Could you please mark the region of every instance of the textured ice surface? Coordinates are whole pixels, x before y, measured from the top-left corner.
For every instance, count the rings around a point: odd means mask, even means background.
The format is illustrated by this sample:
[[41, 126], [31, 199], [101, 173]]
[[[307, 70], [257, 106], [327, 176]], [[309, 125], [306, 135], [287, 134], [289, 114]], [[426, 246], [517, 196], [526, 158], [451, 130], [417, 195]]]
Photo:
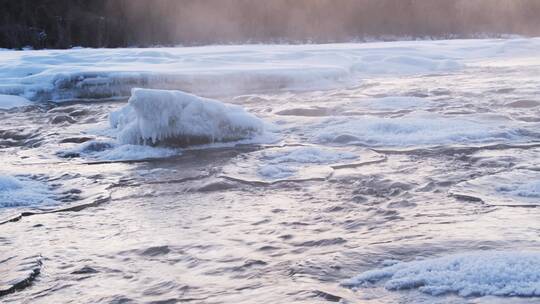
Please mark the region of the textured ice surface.
[[47, 186], [39, 182], [23, 177], [18, 178], [6, 175], [0, 175], [0, 208], [5, 207], [11, 207], [35, 205], [54, 202], [52, 201], [50, 192]]
[[116, 96], [128, 96], [132, 87], [143, 87], [165, 89], [178, 89], [197, 93], [236, 92], [285, 89], [319, 89], [347, 85], [366, 77], [427, 74], [452, 72], [471, 65], [489, 65], [506, 63], [508, 58], [515, 60], [523, 57], [529, 62], [538, 62], [538, 50], [540, 46], [540, 39], [490, 39], [470, 40], [433, 41], [404, 41], [377, 43], [343, 44], [208, 46], [202, 47], [102, 49], [88, 49], [80, 48], [68, 50], [4, 51], [0, 60], [0, 94], [6, 94], [23, 96], [31, 100], [49, 100], [92, 99]]
[[105, 150], [94, 154], [94, 158], [95, 157], [100, 160], [116, 161], [121, 160], [135, 160], [153, 158], [160, 158], [172, 156], [182, 154], [179, 150], [165, 148], [145, 146], [137, 145], [132, 145], [128, 144], [126, 145], [120, 145], [113, 148], [109, 150]]
[[294, 147], [270, 148], [263, 150], [249, 153], [240, 157], [229, 165], [223, 168], [223, 175], [240, 180], [258, 182], [273, 182], [285, 180], [295, 180], [318, 179], [325, 178], [331, 175], [335, 167], [351, 165], [352, 166], [381, 159], [379, 155], [372, 151], [361, 149], [356, 150], [337, 148], [328, 148], [312, 146], [305, 147]]
[[433, 295], [440, 295], [448, 293], [456, 293], [462, 296], [483, 296], [487, 295], [502, 296], [540, 296], [540, 252], [500, 251], [480, 251], [446, 256], [418, 261], [400, 262], [390, 266], [364, 272], [342, 284], [355, 287], [365, 287], [385, 280], [384, 287], [390, 290], [417, 289], [422, 292]]
[[327, 143], [354, 143], [372, 146], [402, 146], [483, 143], [506, 141], [524, 140], [527, 132], [518, 126], [514, 126], [509, 122], [486, 121], [482, 122], [480, 116], [476, 120], [431, 114], [421, 113], [395, 118], [383, 118], [371, 116], [349, 117], [337, 117], [325, 120], [314, 128], [313, 139], [318, 142]]
[[227, 104], [178, 91], [156, 90], [135, 88], [127, 106], [118, 111], [111, 114], [110, 118], [111, 126], [117, 129], [118, 133], [117, 138], [119, 142], [126, 144], [156, 144], [183, 145], [241, 140], [259, 135], [263, 132], [263, 122], [253, 115], [248, 113], [239, 106]]
[[0, 94], [0, 109], [8, 109], [16, 107], [26, 106], [32, 104], [32, 102], [23, 97], [18, 96], [14, 95], [6, 95]]
[[473, 197], [482, 200], [484, 203], [492, 205], [540, 205], [540, 172], [532, 170], [512, 170], [481, 177], [460, 183], [450, 189], [451, 194], [459, 196]]

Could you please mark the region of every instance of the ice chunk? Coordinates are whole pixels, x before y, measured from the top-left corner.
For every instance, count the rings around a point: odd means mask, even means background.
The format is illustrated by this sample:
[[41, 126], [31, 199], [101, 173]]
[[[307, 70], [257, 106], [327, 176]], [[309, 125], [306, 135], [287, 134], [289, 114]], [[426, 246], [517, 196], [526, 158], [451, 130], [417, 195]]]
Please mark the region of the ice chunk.
[[507, 171], [495, 174], [489, 175], [466, 181], [460, 183], [451, 188], [449, 192], [456, 196], [477, 198], [487, 204], [492, 205], [540, 205], [540, 172], [532, 170], [522, 170]]
[[32, 102], [23, 97], [18, 96], [14, 95], [6, 95], [0, 94], [0, 109], [8, 109], [16, 107], [28, 106], [28, 105], [32, 104]]
[[516, 251], [482, 251], [478, 252], [465, 253], [409, 262], [401, 262], [387, 267], [367, 271], [341, 284], [353, 287], [367, 286], [371, 284], [386, 280], [384, 286], [389, 290], [416, 289], [430, 295], [441, 295], [447, 293], [456, 293], [462, 296], [484, 296], [488, 295], [501, 296], [540, 296], [540, 252]]
[[179, 91], [145, 89], [135, 88], [127, 106], [111, 114], [110, 119], [111, 126], [118, 131], [117, 139], [123, 144], [152, 144], [183, 145], [240, 140], [250, 138], [263, 133], [263, 122], [259, 119], [238, 106], [224, 103], [218, 101], [200, 97]]
[[19, 178], [7, 175], [0, 175], [0, 208], [5, 207], [27, 206], [48, 203], [52, 203], [51, 194], [47, 186], [39, 182], [26, 178], [21, 177]]

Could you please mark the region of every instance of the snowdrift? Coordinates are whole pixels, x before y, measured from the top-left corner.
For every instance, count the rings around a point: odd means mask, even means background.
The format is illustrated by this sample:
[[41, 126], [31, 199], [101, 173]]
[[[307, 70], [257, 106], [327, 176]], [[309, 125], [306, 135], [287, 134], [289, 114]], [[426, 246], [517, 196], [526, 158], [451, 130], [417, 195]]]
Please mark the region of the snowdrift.
[[239, 106], [228, 104], [179, 91], [134, 88], [128, 105], [110, 115], [110, 125], [117, 130], [117, 140], [123, 144], [136, 144], [182, 146], [218, 142], [233, 141], [251, 138], [263, 133], [263, 122], [253, 115], [248, 113]]

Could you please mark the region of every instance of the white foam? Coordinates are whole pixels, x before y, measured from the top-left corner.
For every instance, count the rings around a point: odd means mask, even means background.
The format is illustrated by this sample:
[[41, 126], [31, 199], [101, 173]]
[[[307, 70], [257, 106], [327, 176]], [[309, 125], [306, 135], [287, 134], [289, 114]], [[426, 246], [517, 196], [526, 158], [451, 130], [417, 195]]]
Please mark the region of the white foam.
[[384, 287], [390, 290], [417, 289], [422, 292], [433, 295], [440, 295], [448, 293], [456, 293], [463, 297], [492, 295], [497, 296], [540, 296], [540, 252], [502, 251], [482, 251], [445, 256], [418, 261], [402, 262], [383, 268], [367, 271], [342, 283], [347, 286], [358, 287], [364, 287], [385, 280]]
[[487, 121], [483, 121], [481, 117], [475, 117], [475, 120], [427, 113], [420, 113], [394, 118], [383, 118], [371, 116], [351, 117], [337, 117], [326, 120], [314, 126], [308, 127], [314, 141], [325, 143], [353, 143], [371, 146], [405, 146], [455, 144], [505, 142], [512, 141], [527, 140], [526, 131], [518, 124]]
[[180, 145], [240, 140], [254, 137], [263, 133], [263, 122], [253, 115], [248, 113], [239, 106], [222, 103], [218, 101], [200, 97], [179, 91], [156, 90], [135, 88], [127, 106], [118, 111], [111, 114], [110, 119], [112, 127], [117, 129], [118, 133], [117, 138], [119, 142], [126, 144], [153, 144], [164, 143]]
[[23, 177], [15, 177], [7, 175], [0, 175], [0, 207], [10, 207], [27, 206], [45, 204], [53, 203], [54, 201], [51, 197], [51, 193], [47, 186], [39, 182]]
[[32, 104], [32, 102], [23, 97], [18, 96], [14, 95], [6, 95], [0, 94], [0, 109], [9, 109], [17, 107], [27, 106]]

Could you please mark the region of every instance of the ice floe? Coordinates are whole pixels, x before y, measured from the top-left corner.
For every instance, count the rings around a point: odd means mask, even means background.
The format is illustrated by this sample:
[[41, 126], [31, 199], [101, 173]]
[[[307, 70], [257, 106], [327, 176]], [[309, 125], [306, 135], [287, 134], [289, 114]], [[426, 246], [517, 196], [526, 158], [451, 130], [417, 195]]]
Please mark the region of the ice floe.
[[111, 126], [117, 130], [117, 140], [124, 144], [163, 144], [177, 146], [241, 140], [253, 137], [262, 134], [264, 125], [262, 121], [238, 106], [224, 103], [179, 91], [146, 89], [134, 88], [128, 105], [110, 115]]
[[519, 170], [507, 171], [481, 177], [460, 183], [451, 188], [449, 192], [455, 196], [462, 197], [475, 198], [482, 201], [487, 204], [492, 205], [507, 205], [511, 206], [528, 205], [540, 205], [540, 171], [530, 170]]
[[372, 116], [338, 117], [327, 119], [314, 126], [309, 126], [308, 132], [312, 133], [312, 138], [315, 142], [340, 144], [349, 143], [371, 146], [421, 146], [453, 144], [506, 142], [513, 141], [527, 141], [529, 132], [520, 125], [509, 122], [488, 121], [479, 116], [471, 119], [427, 113], [415, 113], [415, 114], [392, 118], [384, 118]]
[[25, 177], [16, 177], [8, 175], [0, 175], [0, 208], [5, 207], [13, 207], [35, 205], [53, 203], [54, 201], [51, 197], [51, 193], [48, 187], [44, 184]]
[[475, 296], [540, 296], [540, 252], [526, 251], [478, 251], [408, 262], [398, 262], [390, 266], [364, 272], [357, 276], [342, 283], [343, 285], [358, 288], [371, 286], [380, 282], [384, 282], [384, 287], [389, 290], [417, 289], [421, 292], [436, 296], [451, 293], [466, 297]]
[[287, 180], [302, 180], [323, 179], [330, 176], [335, 168], [360, 165], [382, 159], [382, 156], [372, 151], [365, 149], [357, 149], [329, 148], [313, 146], [307, 146], [303, 147], [291, 147], [269, 148], [262, 150], [244, 154], [239, 157], [223, 168], [223, 176], [237, 180], [251, 182], [270, 183]]

